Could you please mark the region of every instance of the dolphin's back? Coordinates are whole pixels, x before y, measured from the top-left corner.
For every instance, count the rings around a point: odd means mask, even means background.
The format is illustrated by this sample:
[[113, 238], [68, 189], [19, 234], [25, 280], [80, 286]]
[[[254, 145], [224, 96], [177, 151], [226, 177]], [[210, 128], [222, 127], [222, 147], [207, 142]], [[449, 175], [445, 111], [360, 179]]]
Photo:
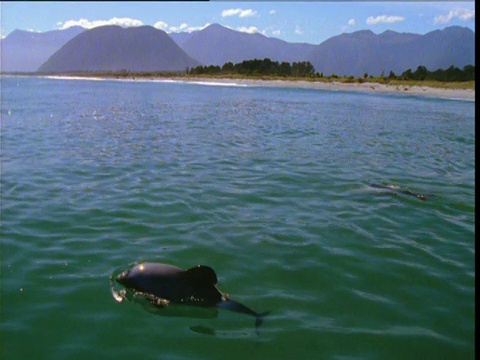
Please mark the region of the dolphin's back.
[[183, 277], [185, 270], [178, 267], [166, 264], [148, 263], [144, 263], [133, 267], [127, 276], [129, 286], [140, 292], [154, 295], [157, 297], [167, 299], [173, 301], [179, 301], [192, 293], [192, 286]]
[[179, 303], [192, 304], [203, 306], [212, 306], [221, 300], [221, 294], [215, 286], [217, 280], [214, 272], [211, 268], [204, 266], [200, 266], [187, 270], [172, 265], [156, 263], [142, 263], [136, 265], [124, 274], [120, 276], [119, 282], [133, 289], [138, 292], [150, 294], [156, 297]]

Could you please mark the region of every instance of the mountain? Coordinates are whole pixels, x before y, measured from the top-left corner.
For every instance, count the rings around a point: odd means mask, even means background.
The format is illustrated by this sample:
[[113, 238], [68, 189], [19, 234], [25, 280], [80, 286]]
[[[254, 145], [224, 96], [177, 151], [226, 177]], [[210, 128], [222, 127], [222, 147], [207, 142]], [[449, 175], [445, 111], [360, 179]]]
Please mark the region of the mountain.
[[171, 32], [173, 33], [169, 33], [169, 35], [175, 43], [181, 47], [182, 47], [185, 42], [192, 36], [192, 33], [190, 32], [177, 32], [179, 33]]
[[255, 58], [260, 59], [269, 58], [274, 61], [282, 62], [305, 61], [307, 55], [315, 49], [315, 45], [302, 43], [289, 43], [279, 39], [267, 37], [258, 33], [250, 34], [229, 29], [217, 24], [213, 24], [203, 29], [192, 33], [191, 35], [181, 46], [186, 53], [198, 60], [204, 65], [217, 65], [221, 66], [228, 62], [236, 63]]
[[398, 75], [408, 69], [414, 70], [421, 65], [432, 71], [453, 65], [460, 68], [475, 63], [475, 33], [468, 28], [453, 26], [430, 32], [424, 35], [391, 31], [376, 34], [369, 30], [364, 30], [335, 36], [317, 45], [301, 43], [292, 43], [258, 34], [249, 34], [229, 29], [214, 23], [201, 30], [190, 33], [172, 33], [168, 35], [164, 32], [148, 26], [124, 29], [117, 26], [107, 26], [88, 30], [78, 27], [41, 33], [16, 30], [1, 41], [1, 70], [27, 72], [39, 70], [43, 72], [114, 71], [126, 70], [135, 71], [183, 71], [187, 67], [201, 65], [222, 65], [228, 62], [237, 63], [244, 60], [269, 58], [278, 62], [310, 61], [318, 73], [356, 76], [388, 74], [393, 71]]
[[424, 35], [415, 45], [412, 50], [418, 52], [418, 62], [427, 67], [427, 69], [435, 70], [439, 68], [445, 69], [453, 65], [462, 69], [466, 65], [475, 64], [475, 33], [467, 27], [453, 26], [441, 30], [433, 31]]
[[318, 45], [307, 58], [314, 66], [317, 72], [327, 74], [363, 76], [366, 72], [370, 75], [380, 75], [383, 71], [387, 76], [390, 71], [394, 71], [398, 75], [408, 69], [414, 70], [421, 65], [432, 71], [441, 68], [445, 69], [453, 65], [460, 68], [469, 64], [475, 64], [475, 35], [471, 29], [454, 26], [430, 32], [424, 35], [386, 31], [378, 35], [368, 30], [359, 31], [348, 34], [342, 34], [331, 38]]
[[190, 57], [163, 31], [150, 26], [123, 28], [119, 26], [102, 26], [81, 33], [68, 42], [55, 53], [39, 68], [37, 72], [48, 73], [91, 72], [120, 71], [124, 70], [137, 72], [184, 71], [186, 67], [199, 66], [199, 62]]
[[5, 38], [0, 40], [1, 56], [1, 71], [6, 72], [33, 72], [53, 54], [71, 39], [85, 30], [83, 27], [72, 27], [65, 30], [56, 30], [43, 33], [38, 33], [20, 30], [16, 30], [11, 33]]

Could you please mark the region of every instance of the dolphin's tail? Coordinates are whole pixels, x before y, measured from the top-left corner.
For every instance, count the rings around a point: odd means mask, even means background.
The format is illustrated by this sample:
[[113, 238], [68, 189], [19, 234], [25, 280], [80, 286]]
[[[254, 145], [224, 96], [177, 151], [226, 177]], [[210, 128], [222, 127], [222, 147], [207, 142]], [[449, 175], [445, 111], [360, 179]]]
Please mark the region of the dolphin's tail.
[[264, 317], [270, 313], [270, 311], [267, 311], [260, 314], [256, 314], [255, 327], [257, 330], [263, 323]]
[[262, 325], [264, 317], [268, 314], [269, 314], [269, 311], [260, 314], [254, 311], [242, 304], [236, 301], [229, 299], [221, 302], [216, 305], [219, 309], [220, 308], [232, 311], [249, 315], [255, 317], [255, 326], [257, 329]]

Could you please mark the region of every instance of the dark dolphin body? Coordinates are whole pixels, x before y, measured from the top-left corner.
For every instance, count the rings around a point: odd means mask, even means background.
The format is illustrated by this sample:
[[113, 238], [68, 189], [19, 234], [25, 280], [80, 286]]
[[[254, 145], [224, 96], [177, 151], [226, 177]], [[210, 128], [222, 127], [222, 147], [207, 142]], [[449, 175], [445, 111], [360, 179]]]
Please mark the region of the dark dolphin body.
[[398, 187], [391, 185], [371, 184], [370, 186], [374, 188], [382, 189], [391, 191], [395, 193], [399, 193], [415, 197], [423, 201], [427, 200], [427, 196], [423, 194], [413, 192], [407, 189], [402, 189]]
[[216, 286], [217, 282], [217, 277], [213, 269], [207, 266], [200, 265], [187, 270], [171, 265], [159, 263], [139, 263], [121, 273], [116, 278], [117, 282], [129, 289], [133, 290], [137, 293], [145, 294], [151, 303], [157, 306], [166, 306], [169, 302], [204, 307], [214, 307], [233, 311], [246, 314], [256, 318], [255, 327], [260, 326], [266, 313], [260, 314], [233, 300], [231, 300], [225, 295], [220, 292]]

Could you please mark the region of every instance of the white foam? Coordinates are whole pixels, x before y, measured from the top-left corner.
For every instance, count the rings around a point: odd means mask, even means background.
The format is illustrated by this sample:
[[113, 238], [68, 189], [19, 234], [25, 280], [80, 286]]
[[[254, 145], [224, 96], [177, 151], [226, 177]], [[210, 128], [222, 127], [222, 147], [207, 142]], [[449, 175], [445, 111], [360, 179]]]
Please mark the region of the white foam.
[[447, 97], [442, 99], [456, 101], [460, 101], [475, 102], [475, 98], [469, 98], [453, 97]]
[[204, 81], [185, 81], [185, 83], [200, 85], [211, 86], [216, 86], [243, 87], [248, 87], [248, 85], [246, 84], [242, 84], [231, 82], [222, 82]]
[[167, 83], [186, 84], [190, 84], [208, 86], [214, 86], [237, 87], [248, 87], [248, 84], [242, 84], [234, 82], [226, 82], [204, 81], [192, 81], [180, 79], [178, 80], [173, 79], [135, 78], [106, 78], [96, 77], [74, 76], [49, 75], [47, 76], [40, 76], [47, 79], [62, 80], [79, 80], [102, 81], [113, 81], [136, 82], [146, 82]]
[[95, 77], [91, 77], [73, 76], [65, 76], [57, 75], [59, 76], [52, 75], [48, 75], [50, 76], [41, 76], [39, 77], [44, 78], [58, 80], [84, 80], [97, 81], [101, 81], [110, 80], [106, 78]]

